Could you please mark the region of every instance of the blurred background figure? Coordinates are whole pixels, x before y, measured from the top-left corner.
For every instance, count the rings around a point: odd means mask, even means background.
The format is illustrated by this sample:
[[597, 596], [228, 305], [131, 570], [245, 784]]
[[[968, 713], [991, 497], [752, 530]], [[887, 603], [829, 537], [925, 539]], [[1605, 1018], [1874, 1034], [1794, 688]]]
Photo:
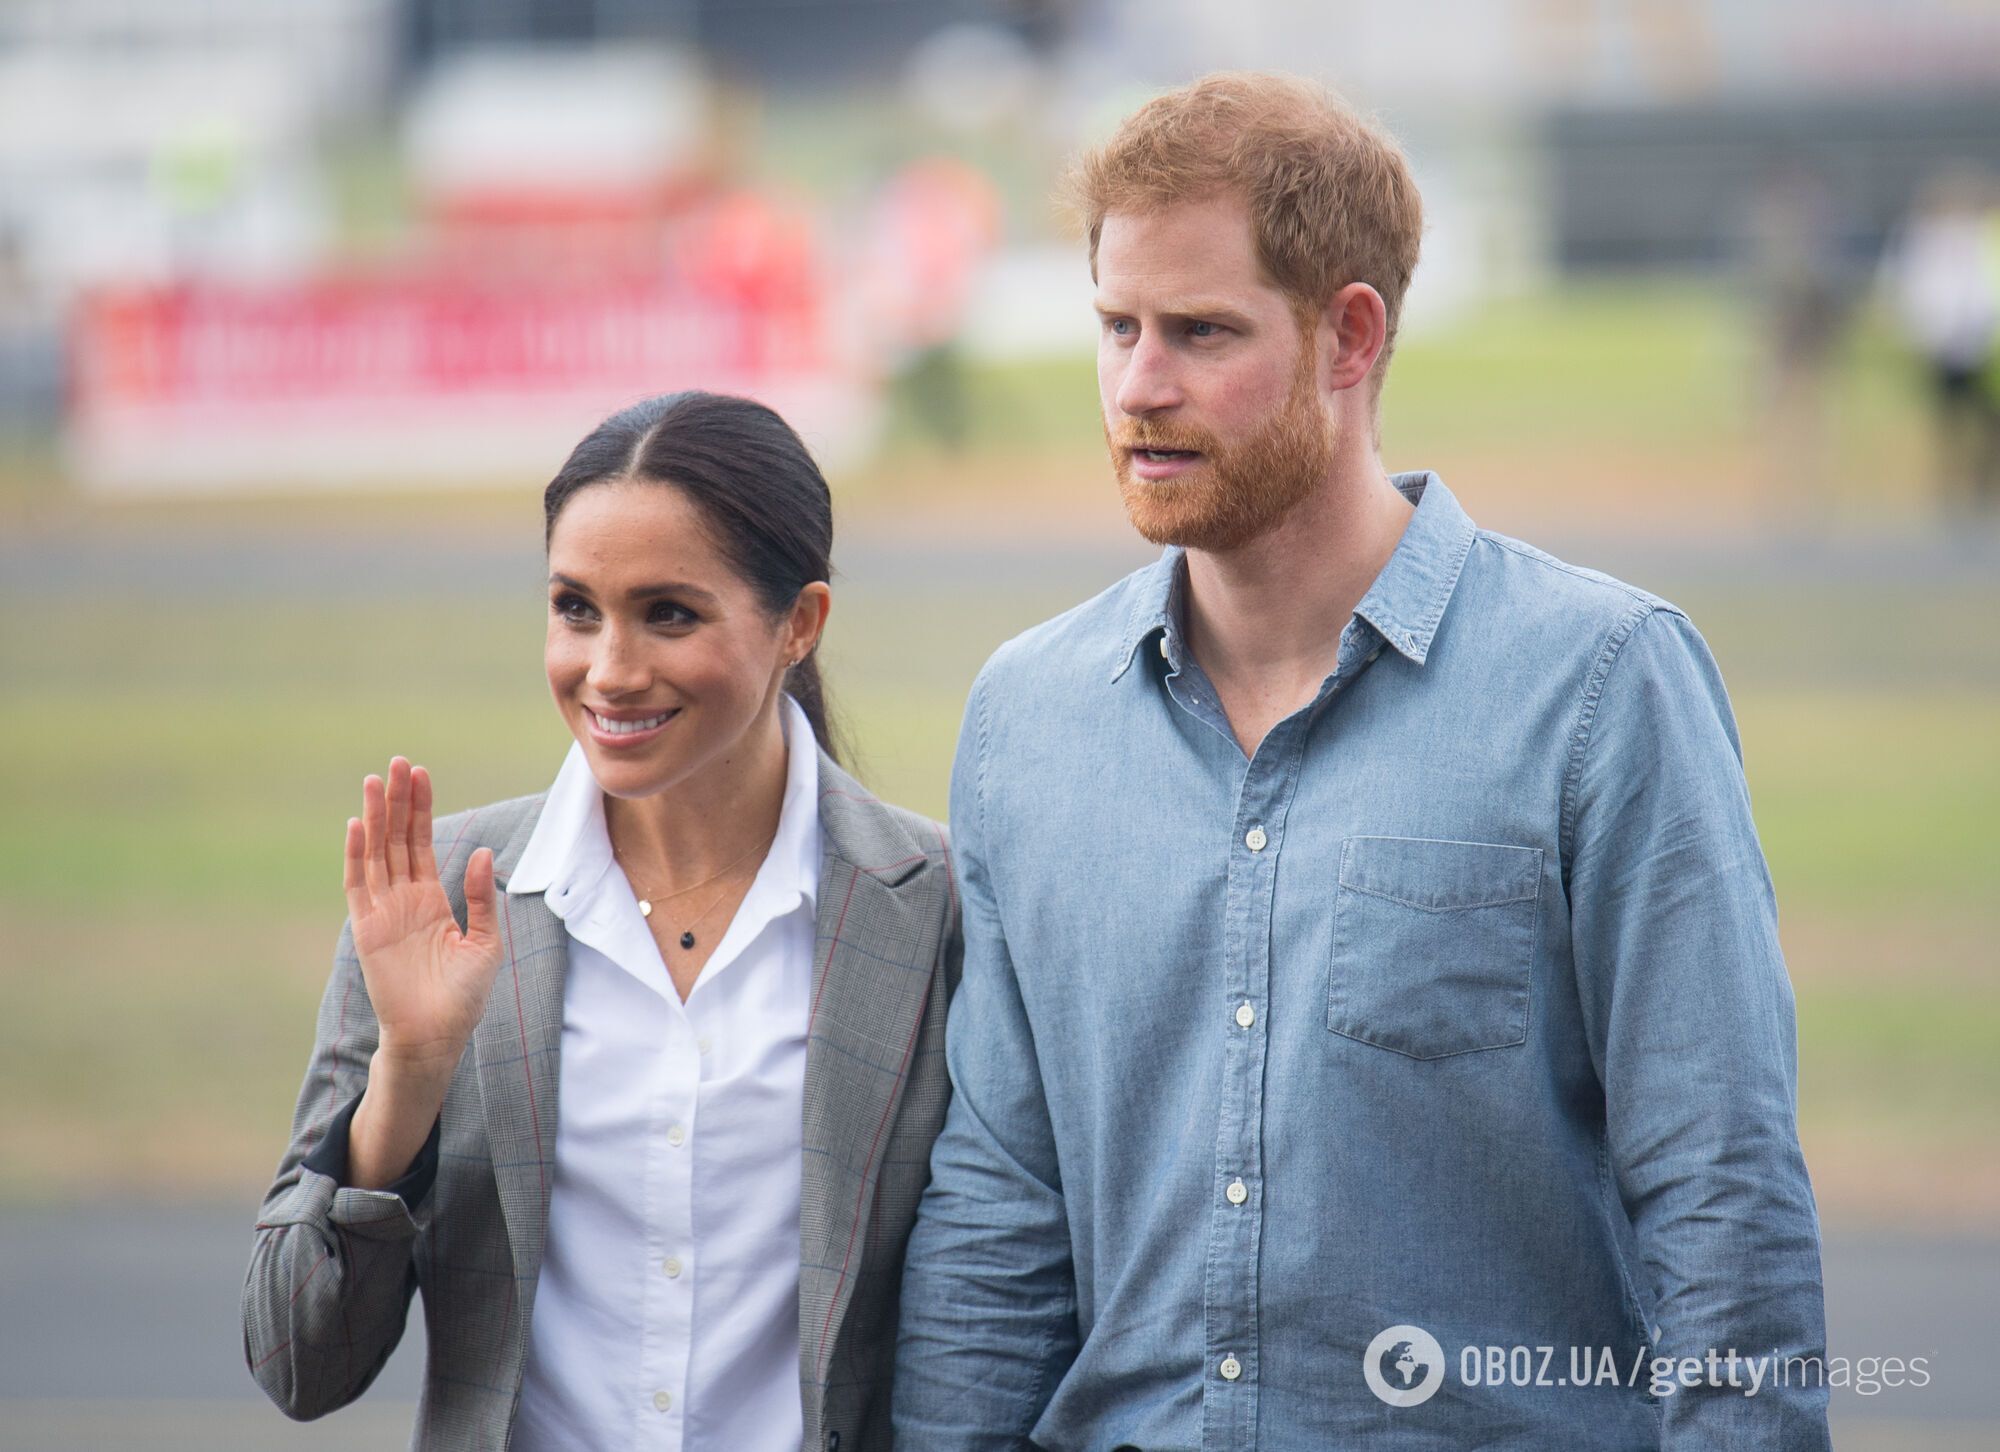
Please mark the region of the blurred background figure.
[[1773, 509], [1789, 527], [1817, 526], [1826, 511], [1827, 471], [1833, 463], [1829, 433], [1833, 366], [1851, 316], [1861, 270], [1854, 265], [1851, 230], [1830, 187], [1815, 169], [1799, 162], [1775, 162], [1749, 205], [1750, 260], [1744, 276], [1753, 308], [1762, 318], [1767, 408], [1763, 434]]
[[1938, 172], [1926, 181], [1885, 263], [1900, 323], [1920, 362], [1935, 424], [1935, 453], [1940, 490], [1948, 506], [1988, 512], [2000, 505], [2000, 178], [1989, 170], [1961, 167]]
[[966, 369], [960, 341], [978, 271], [1001, 237], [1002, 201], [992, 181], [976, 168], [950, 156], [932, 156], [908, 163], [894, 174], [871, 201], [865, 241], [864, 292], [870, 329], [882, 334], [889, 368], [906, 414], [949, 451], [957, 453], [967, 442], [969, 427]]

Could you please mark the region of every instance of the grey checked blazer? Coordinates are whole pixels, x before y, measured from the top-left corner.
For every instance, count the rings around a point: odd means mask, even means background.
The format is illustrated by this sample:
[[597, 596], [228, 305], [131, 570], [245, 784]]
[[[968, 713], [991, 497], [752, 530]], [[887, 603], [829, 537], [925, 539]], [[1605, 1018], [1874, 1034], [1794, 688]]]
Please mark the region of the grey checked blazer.
[[[506, 960], [443, 1105], [438, 1179], [413, 1213], [394, 1193], [346, 1188], [303, 1164], [338, 1110], [361, 1092], [378, 1035], [347, 926], [342, 930], [285, 1156], [263, 1204], [243, 1297], [246, 1358], [257, 1381], [288, 1416], [311, 1419], [351, 1402], [367, 1388], [401, 1337], [411, 1294], [420, 1292], [430, 1348], [412, 1446], [431, 1452], [507, 1447], [518, 1401], [547, 1220], [556, 1123], [567, 930], [537, 895], [511, 898], [503, 890], [540, 816], [540, 793], [443, 818], [434, 827], [441, 878], [462, 925], [464, 864], [477, 846], [493, 847]], [[929, 1152], [949, 1096], [943, 1053], [946, 1006], [958, 980], [961, 940], [946, 838], [936, 823], [880, 802], [822, 754], [819, 767], [823, 858], [805, 1086], [800, 1299], [800, 1380], [806, 1449], [857, 1452], [890, 1448], [889, 1396], [904, 1246], [929, 1174]]]

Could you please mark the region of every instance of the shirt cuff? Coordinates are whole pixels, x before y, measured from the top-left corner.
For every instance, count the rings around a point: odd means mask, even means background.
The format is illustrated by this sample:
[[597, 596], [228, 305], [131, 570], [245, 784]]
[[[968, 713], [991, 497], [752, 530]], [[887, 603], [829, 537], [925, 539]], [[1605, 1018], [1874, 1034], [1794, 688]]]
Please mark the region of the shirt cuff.
[[[319, 1144], [302, 1160], [303, 1167], [327, 1176], [343, 1187], [348, 1187], [350, 1123], [362, 1096], [357, 1095], [334, 1116]], [[415, 1211], [426, 1199], [435, 1181], [440, 1161], [441, 1117], [434, 1123], [425, 1142], [403, 1175], [382, 1189], [398, 1196], [409, 1210]]]

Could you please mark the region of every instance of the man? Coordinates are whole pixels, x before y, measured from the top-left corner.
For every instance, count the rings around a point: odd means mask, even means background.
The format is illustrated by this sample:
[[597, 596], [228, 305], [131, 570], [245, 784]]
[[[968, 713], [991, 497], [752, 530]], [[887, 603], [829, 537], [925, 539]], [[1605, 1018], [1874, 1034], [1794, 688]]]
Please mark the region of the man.
[[1809, 1380], [1824, 1340], [1815, 1211], [1795, 1134], [1793, 1010], [1727, 701], [1707, 648], [1682, 614], [1656, 597], [1475, 527], [1435, 474], [1386, 475], [1377, 457], [1376, 400], [1420, 232], [1420, 200], [1394, 144], [1324, 92], [1278, 77], [1225, 74], [1153, 101], [1074, 172], [1092, 248], [1104, 427], [1127, 512], [1164, 558], [997, 652], [972, 691], [954, 773], [951, 815], [963, 893], [966, 965], [947, 1037], [955, 1093], [907, 1259], [895, 1404], [899, 1444], [914, 1451], [1373, 1448], [1824, 1448], [1825, 1391]]

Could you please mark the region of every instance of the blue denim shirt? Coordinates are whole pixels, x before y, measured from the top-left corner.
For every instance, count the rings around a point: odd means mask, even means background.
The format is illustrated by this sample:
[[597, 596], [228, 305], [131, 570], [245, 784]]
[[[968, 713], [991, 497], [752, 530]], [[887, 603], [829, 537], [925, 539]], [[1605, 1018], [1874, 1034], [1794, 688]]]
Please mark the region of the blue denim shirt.
[[[1730, 708], [1708, 649], [1683, 614], [1659, 598], [1476, 527], [1434, 474], [1395, 478], [1417, 507], [1395, 552], [1341, 634], [1335, 672], [1246, 759], [1185, 641], [1178, 551], [999, 649], [973, 687], [954, 770], [950, 811], [964, 900], [965, 972], [947, 1032], [954, 1096], [908, 1254], [895, 1396], [899, 1445], [920, 1452], [972, 1449], [1524, 1449], [1825, 1448], [1825, 1392], [1808, 1358], [1825, 1356], [1816, 1214], [1795, 1131], [1795, 1018]], [[1774, 1357], [1752, 1393], [1749, 1357]]]

